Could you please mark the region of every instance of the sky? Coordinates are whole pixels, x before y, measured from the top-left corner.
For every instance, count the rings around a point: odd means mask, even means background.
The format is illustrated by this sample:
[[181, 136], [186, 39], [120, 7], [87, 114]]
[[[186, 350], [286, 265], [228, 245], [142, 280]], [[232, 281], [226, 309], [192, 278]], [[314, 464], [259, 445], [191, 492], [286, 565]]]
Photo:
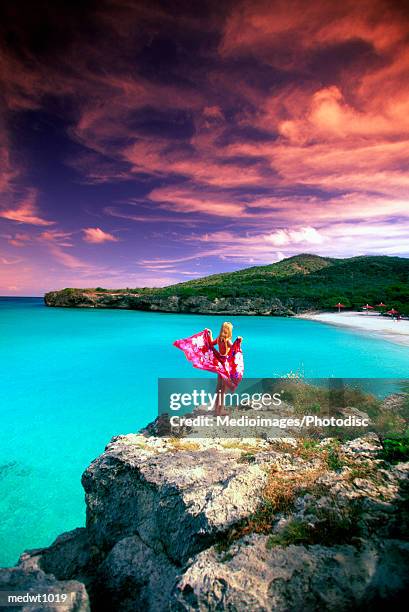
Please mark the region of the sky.
[[409, 9], [405, 0], [309, 0], [159, 1], [103, 0], [74, 3], [16, 0], [0, 4], [0, 295], [42, 295], [45, 291], [67, 287], [128, 287], [161, 286], [210, 274], [279, 261], [283, 258], [306, 252], [335, 257], [375, 254], [409, 256]]

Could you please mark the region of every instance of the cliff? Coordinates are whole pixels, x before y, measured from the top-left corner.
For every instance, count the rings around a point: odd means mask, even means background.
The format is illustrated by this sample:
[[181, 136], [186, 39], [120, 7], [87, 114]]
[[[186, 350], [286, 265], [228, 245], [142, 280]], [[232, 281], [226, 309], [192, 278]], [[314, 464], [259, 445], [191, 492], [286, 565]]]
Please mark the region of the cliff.
[[306, 254], [292, 257], [270, 265], [253, 267], [229, 273], [217, 274], [161, 288], [151, 288], [108, 290], [103, 288], [89, 289], [79, 289], [71, 288], [47, 293], [44, 299], [47, 306], [74, 307], [118, 308], [170, 312], [186, 312], [210, 314], [278, 315], [285, 316], [310, 310], [332, 308], [340, 301], [348, 307], [360, 307], [366, 303], [379, 303], [380, 300], [403, 313], [407, 312], [409, 297], [409, 259], [396, 257], [376, 256], [358, 257], [346, 259], [335, 259]]
[[309, 303], [305, 301], [292, 299], [288, 300], [284, 303], [277, 298], [245, 297], [220, 297], [210, 298], [200, 295], [194, 296], [163, 295], [152, 293], [110, 292], [106, 291], [102, 292], [86, 290], [64, 290], [46, 293], [45, 298], [46, 306], [88, 308], [115, 308], [176, 313], [224, 314], [245, 315], [266, 315], [289, 316], [309, 309]]
[[0, 588], [31, 589], [47, 587], [52, 592], [73, 591], [71, 604], [55, 609], [86, 612], [90, 604], [93, 610], [137, 611], [258, 610], [294, 611], [376, 609], [391, 603], [403, 605], [409, 593], [409, 463], [391, 463], [385, 458], [379, 438], [373, 434], [337, 445], [330, 438], [314, 443], [293, 440], [217, 439], [212, 440], [160, 437], [146, 433], [157, 430], [159, 421], [142, 434], [116, 436], [85, 472], [82, 479], [87, 510], [86, 527], [62, 535], [49, 547], [23, 553], [16, 567], [0, 570]]

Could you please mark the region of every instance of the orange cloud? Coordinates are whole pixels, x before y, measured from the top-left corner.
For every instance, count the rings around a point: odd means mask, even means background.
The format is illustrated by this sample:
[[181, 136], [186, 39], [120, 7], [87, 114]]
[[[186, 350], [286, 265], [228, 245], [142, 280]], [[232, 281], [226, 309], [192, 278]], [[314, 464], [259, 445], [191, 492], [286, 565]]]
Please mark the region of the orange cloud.
[[86, 228], [82, 230], [84, 234], [84, 241], [94, 244], [100, 244], [106, 242], [114, 242], [118, 241], [118, 238], [112, 234], [104, 231], [97, 227], [95, 228]]
[[125, 148], [122, 152], [124, 160], [131, 164], [131, 172], [136, 173], [148, 173], [153, 175], [164, 176], [171, 174], [189, 178], [197, 182], [223, 188], [260, 184], [261, 176], [259, 169], [254, 165], [239, 164], [236, 160], [230, 159], [223, 148], [215, 146], [212, 141], [214, 136], [209, 139], [201, 139], [196, 136], [189, 147], [181, 147], [170, 149], [167, 141], [142, 139]]
[[[361, 39], [371, 44], [380, 52], [388, 51], [406, 38], [407, 31], [401, 16], [387, 0], [346, 0], [341, 4], [326, 0], [313, 0], [307, 4], [302, 0], [285, 0], [261, 1], [245, 0], [236, 4], [226, 22], [219, 50], [223, 56], [249, 54], [262, 55], [265, 60], [287, 66], [293, 65], [297, 60], [305, 62], [305, 50], [320, 44], [339, 43], [352, 40]], [[288, 49], [290, 40], [292, 44]]]

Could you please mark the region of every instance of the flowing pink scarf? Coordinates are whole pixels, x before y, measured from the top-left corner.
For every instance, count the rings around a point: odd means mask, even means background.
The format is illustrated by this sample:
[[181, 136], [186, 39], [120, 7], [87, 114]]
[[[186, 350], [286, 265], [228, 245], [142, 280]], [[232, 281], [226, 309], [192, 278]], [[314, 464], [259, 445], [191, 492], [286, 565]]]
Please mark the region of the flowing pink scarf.
[[209, 333], [206, 329], [185, 339], [176, 340], [173, 344], [184, 352], [185, 356], [196, 368], [217, 373], [225, 380], [230, 388], [234, 390], [240, 382], [243, 376], [244, 370], [243, 354], [241, 348], [241, 340], [236, 339], [227, 355], [222, 356], [212, 344]]

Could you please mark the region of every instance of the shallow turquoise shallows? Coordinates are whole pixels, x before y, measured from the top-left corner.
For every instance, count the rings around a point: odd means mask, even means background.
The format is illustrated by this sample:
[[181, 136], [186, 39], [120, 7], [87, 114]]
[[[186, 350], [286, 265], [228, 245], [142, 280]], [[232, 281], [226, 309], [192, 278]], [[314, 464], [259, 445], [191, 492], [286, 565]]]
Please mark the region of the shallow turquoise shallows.
[[[1, 390], [0, 499], [0, 565], [14, 564], [21, 550], [48, 545], [59, 533], [84, 524], [84, 500], [80, 480], [83, 469], [100, 453], [113, 435], [134, 432], [156, 416], [157, 377], [184, 377], [209, 375], [192, 369], [181, 352], [171, 345], [174, 340], [208, 327], [216, 334], [222, 319], [218, 317], [191, 315], [176, 315], [113, 310], [54, 309], [45, 307], [40, 298], [8, 299], [0, 299], [0, 368]], [[409, 370], [409, 352], [407, 348], [352, 332], [304, 320], [260, 317], [232, 317], [235, 332], [243, 336], [246, 376], [263, 377], [286, 375], [291, 371], [311, 376], [374, 377], [407, 377]]]

